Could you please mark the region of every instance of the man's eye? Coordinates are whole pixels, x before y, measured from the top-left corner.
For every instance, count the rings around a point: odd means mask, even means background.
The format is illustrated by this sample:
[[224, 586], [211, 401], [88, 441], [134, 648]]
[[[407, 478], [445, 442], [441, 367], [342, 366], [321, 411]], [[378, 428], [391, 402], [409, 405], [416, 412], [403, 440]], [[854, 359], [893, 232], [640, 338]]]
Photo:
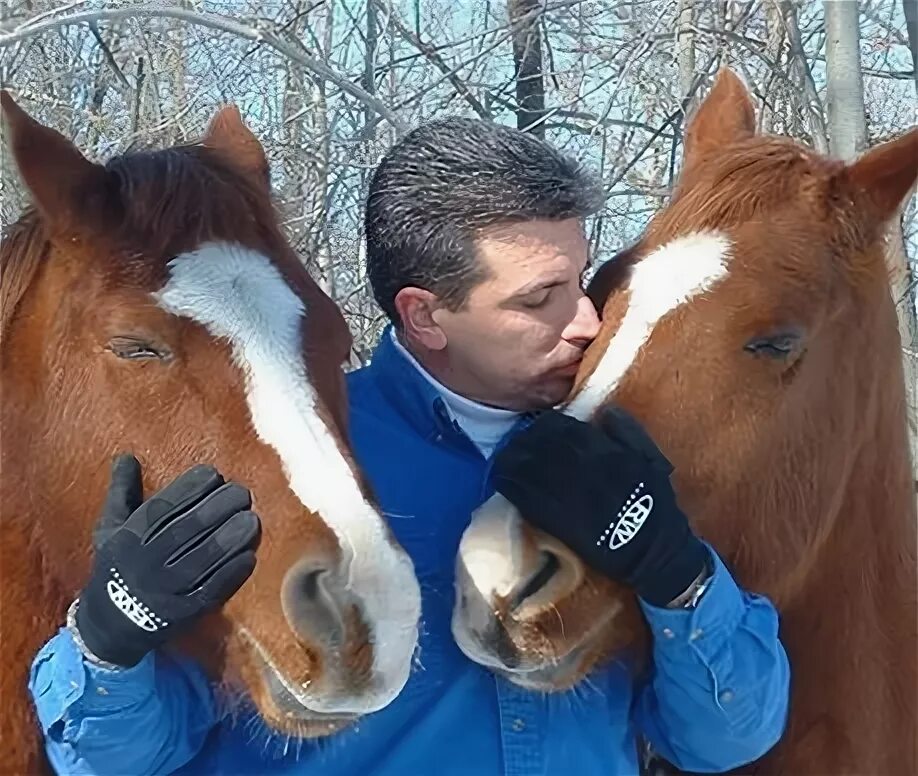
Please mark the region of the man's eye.
[[527, 297], [522, 301], [522, 306], [528, 309], [537, 309], [543, 307], [548, 302], [551, 293], [551, 289], [547, 289]]

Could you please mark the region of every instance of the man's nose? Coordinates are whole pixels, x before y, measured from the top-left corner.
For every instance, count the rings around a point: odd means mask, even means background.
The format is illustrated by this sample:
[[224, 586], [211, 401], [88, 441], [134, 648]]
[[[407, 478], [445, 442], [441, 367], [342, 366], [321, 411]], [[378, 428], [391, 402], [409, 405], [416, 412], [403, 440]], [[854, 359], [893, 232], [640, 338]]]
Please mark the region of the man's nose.
[[574, 317], [562, 333], [562, 338], [569, 342], [577, 344], [587, 344], [597, 337], [600, 326], [600, 321], [594, 306], [588, 296], [581, 296], [577, 303], [576, 313]]

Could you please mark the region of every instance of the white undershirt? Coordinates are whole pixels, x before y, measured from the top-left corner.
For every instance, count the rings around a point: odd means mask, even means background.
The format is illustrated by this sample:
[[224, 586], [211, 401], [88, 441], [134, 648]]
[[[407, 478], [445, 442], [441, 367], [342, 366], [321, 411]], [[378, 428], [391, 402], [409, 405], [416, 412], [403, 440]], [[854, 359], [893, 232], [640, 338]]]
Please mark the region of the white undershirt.
[[488, 406], [459, 395], [435, 379], [402, 344], [393, 329], [389, 332], [395, 345], [399, 351], [437, 392], [443, 400], [451, 416], [465, 433], [479, 449], [485, 458], [489, 457], [499, 442], [510, 430], [521, 416], [519, 412]]

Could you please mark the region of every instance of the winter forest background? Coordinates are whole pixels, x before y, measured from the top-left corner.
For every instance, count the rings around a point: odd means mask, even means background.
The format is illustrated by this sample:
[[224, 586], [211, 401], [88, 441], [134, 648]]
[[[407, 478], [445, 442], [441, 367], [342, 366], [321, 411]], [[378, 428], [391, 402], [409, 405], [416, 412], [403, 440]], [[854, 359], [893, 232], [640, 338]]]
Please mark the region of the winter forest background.
[[[198, 136], [219, 103], [235, 102], [269, 154], [276, 197], [289, 236], [313, 274], [343, 309], [355, 336], [354, 365], [366, 360], [385, 321], [370, 295], [362, 260], [361, 206], [371, 169], [398, 134], [424, 121], [448, 114], [474, 115], [530, 130], [591, 164], [602, 176], [608, 196], [604, 211], [588, 225], [597, 265], [637, 238], [651, 215], [665, 203], [677, 171], [684, 120], [721, 65], [736, 68], [755, 92], [762, 130], [796, 137], [819, 149], [847, 158], [916, 124], [918, 0], [345, 0], [134, 2], [5, 0], [0, 6], [0, 81], [34, 117], [64, 132], [89, 156], [100, 160], [135, 147], [166, 145]], [[913, 411], [918, 360], [915, 294], [918, 220], [913, 196], [889, 242], [890, 279], [898, 308]], [[4, 226], [17, 219], [25, 198], [3, 145], [0, 218]]]

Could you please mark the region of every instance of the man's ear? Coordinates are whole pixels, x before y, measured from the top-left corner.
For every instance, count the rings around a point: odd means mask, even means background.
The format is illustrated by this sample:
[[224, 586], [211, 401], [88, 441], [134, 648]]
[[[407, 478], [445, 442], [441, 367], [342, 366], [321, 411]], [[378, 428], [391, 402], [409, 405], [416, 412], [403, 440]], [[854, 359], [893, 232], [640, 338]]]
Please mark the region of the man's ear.
[[402, 331], [408, 342], [428, 350], [443, 350], [447, 344], [446, 334], [437, 322], [435, 313], [443, 308], [439, 298], [431, 292], [421, 288], [409, 286], [401, 289], [395, 297], [394, 303], [402, 324]]

